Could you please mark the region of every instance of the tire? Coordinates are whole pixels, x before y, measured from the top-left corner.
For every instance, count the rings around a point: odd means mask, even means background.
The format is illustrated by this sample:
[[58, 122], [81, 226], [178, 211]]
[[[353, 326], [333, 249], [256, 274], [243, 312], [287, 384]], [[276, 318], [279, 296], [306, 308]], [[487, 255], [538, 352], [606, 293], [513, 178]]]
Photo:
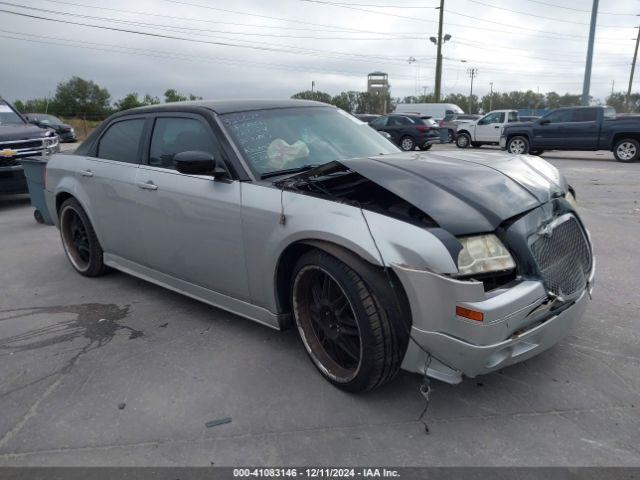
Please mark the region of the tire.
[[529, 142], [527, 138], [522, 136], [515, 136], [508, 140], [506, 147], [507, 152], [514, 154], [529, 154]]
[[362, 266], [366, 273], [361, 274], [326, 252], [314, 249], [304, 254], [298, 261], [293, 272], [291, 290], [292, 312], [301, 339], [313, 364], [327, 380], [337, 387], [350, 392], [364, 392], [380, 386], [391, 380], [398, 372], [407, 348], [410, 326], [406, 297], [398, 295], [394, 303], [394, 294], [383, 274], [369, 266]]
[[404, 151], [411, 151], [415, 150], [416, 145], [415, 141], [412, 137], [408, 136], [405, 136], [400, 139], [399, 147]]
[[449, 129], [448, 132], [447, 139], [447, 143], [453, 143], [455, 140], [455, 134], [453, 130]]
[[629, 163], [634, 162], [638, 160], [640, 156], [640, 144], [637, 140], [629, 138], [625, 138], [627, 139], [622, 139], [617, 142], [616, 143], [613, 149], [614, 156], [618, 162]]
[[427, 151], [431, 149], [432, 148], [432, 144], [426, 144], [420, 147], [421, 152], [422, 151]]
[[103, 262], [103, 252], [91, 223], [85, 211], [75, 198], [68, 198], [61, 206], [59, 210], [59, 221], [61, 238], [66, 255], [75, 270], [82, 275], [89, 277], [99, 276], [105, 272], [106, 268]]
[[543, 154], [545, 152], [542, 150], [533, 150], [528, 153], [531, 155], [539, 156]]
[[459, 148], [468, 148], [471, 144], [471, 138], [469, 134], [465, 132], [464, 132], [457, 134], [456, 141], [456, 146]]
[[42, 224], [46, 223], [45, 222], [44, 218], [41, 212], [37, 209], [35, 210], [34, 211], [34, 217], [37, 223]]

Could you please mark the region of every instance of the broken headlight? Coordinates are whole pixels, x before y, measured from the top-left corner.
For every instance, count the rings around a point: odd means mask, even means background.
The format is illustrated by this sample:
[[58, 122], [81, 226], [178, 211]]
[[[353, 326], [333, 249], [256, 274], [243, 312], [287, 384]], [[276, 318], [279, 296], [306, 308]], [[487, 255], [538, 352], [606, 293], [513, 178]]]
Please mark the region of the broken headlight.
[[509, 252], [500, 240], [493, 234], [482, 235], [457, 238], [463, 247], [458, 256], [458, 276], [465, 276], [469, 275], [509, 270], [515, 268], [515, 261]]

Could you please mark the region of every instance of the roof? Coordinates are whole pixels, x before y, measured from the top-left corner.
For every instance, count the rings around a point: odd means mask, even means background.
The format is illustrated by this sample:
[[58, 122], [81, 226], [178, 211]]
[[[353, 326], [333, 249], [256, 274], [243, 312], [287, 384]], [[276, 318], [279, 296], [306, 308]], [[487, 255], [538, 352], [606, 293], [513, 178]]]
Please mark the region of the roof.
[[274, 109], [298, 107], [332, 107], [325, 103], [315, 101], [294, 99], [236, 99], [234, 100], [206, 100], [179, 102], [147, 106], [126, 110], [127, 113], [134, 113], [154, 112], [168, 110], [174, 110], [178, 107], [199, 107], [209, 109], [219, 114], [257, 110]]

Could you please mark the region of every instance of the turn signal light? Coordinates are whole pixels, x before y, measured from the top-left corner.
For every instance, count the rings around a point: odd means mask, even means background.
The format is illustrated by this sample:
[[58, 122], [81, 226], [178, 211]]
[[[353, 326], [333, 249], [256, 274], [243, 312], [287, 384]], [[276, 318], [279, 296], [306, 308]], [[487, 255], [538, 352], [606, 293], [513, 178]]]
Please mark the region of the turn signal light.
[[483, 312], [471, 310], [460, 306], [456, 306], [456, 315], [462, 317], [472, 320], [482, 322], [484, 317]]

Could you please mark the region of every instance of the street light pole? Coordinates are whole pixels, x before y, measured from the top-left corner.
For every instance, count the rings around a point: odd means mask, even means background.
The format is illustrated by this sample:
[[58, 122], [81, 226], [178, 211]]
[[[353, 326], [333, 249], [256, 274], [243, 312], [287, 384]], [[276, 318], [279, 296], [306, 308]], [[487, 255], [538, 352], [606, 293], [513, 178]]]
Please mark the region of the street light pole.
[[636, 41], [635, 51], [631, 70], [629, 84], [626, 99], [626, 103], [628, 109], [629, 106], [631, 93], [633, 81], [636, 62], [638, 52], [638, 48], [640, 43], [640, 27], [634, 27], [639, 29], [637, 36]]
[[492, 110], [492, 102], [493, 86], [493, 82], [490, 82], [490, 89], [489, 106], [489, 112], [493, 111]]
[[599, 0], [593, 0], [593, 4], [592, 8], [589, 38], [584, 78], [583, 85], [583, 90], [581, 100], [581, 104], [586, 107], [589, 103], [589, 97], [592, 63], [593, 52], [598, 6]]
[[435, 98], [435, 102], [440, 102], [441, 88], [442, 66], [443, 22], [444, 0], [440, 0], [439, 13], [439, 23], [437, 43], [436, 75], [435, 84], [435, 90], [434, 94]]
[[468, 70], [467, 68], [467, 73], [470, 77], [471, 79], [471, 83], [469, 99], [469, 113], [473, 113], [472, 110], [472, 104], [473, 86], [473, 82], [475, 77], [478, 73], [478, 69], [476, 68], [469, 68]]

